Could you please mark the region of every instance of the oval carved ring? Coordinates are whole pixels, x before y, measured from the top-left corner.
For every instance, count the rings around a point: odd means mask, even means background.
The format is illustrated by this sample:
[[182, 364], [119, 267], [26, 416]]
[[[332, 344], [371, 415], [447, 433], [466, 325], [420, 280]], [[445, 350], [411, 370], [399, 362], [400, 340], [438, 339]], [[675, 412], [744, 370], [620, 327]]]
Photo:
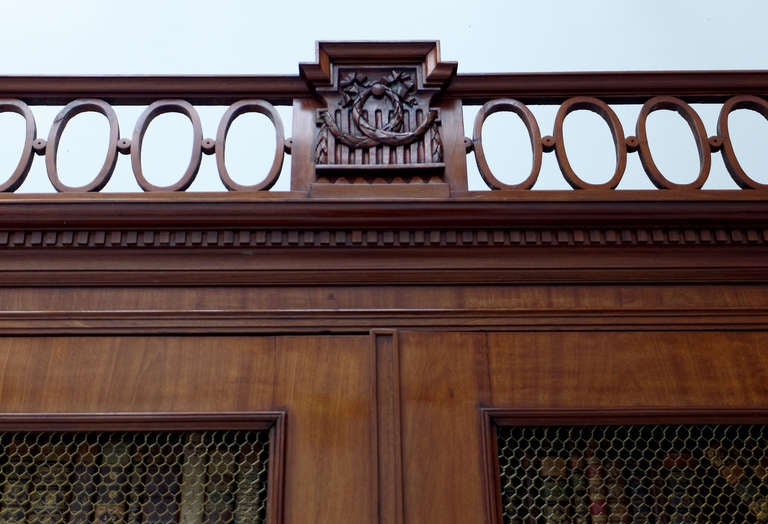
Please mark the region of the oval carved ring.
[[[492, 189], [529, 189], [536, 183], [541, 168], [543, 151], [539, 127], [535, 117], [525, 104], [513, 99], [499, 99], [488, 102], [481, 107], [476, 116], [473, 131], [473, 139], [475, 158], [479, 173], [487, 185]], [[530, 139], [532, 154], [532, 164], [530, 173], [524, 180], [516, 184], [506, 184], [495, 177], [488, 164], [482, 144], [482, 133], [484, 124], [487, 118], [496, 112], [512, 112], [519, 116], [526, 128]]]
[[727, 169], [734, 181], [743, 189], [768, 189], [768, 184], [759, 182], [749, 177], [737, 159], [730, 137], [728, 121], [731, 112], [738, 109], [748, 109], [757, 112], [768, 120], [768, 102], [755, 96], [744, 95], [732, 97], [724, 103], [719, 116], [717, 126], [718, 135], [723, 141], [722, 149], [723, 159]]
[[[115, 168], [118, 153], [117, 144], [119, 137], [119, 126], [117, 116], [113, 108], [103, 100], [93, 99], [80, 99], [72, 102], [65, 106], [56, 117], [50, 130], [45, 156], [46, 168], [50, 180], [57, 192], [82, 192], [99, 191], [107, 184]], [[69, 121], [74, 117], [84, 112], [95, 112], [103, 115], [107, 118], [109, 126], [109, 142], [106, 156], [103, 165], [94, 179], [90, 182], [81, 186], [73, 187], [62, 182], [59, 175], [57, 165], [57, 153], [61, 137]]]
[[[618, 117], [608, 104], [596, 98], [590, 97], [574, 97], [565, 101], [560, 107], [556, 115], [554, 129], [556, 158], [565, 179], [574, 189], [614, 189], [620, 182], [626, 169], [627, 155], [623, 128]], [[577, 175], [570, 164], [566, 153], [563, 127], [565, 118], [572, 112], [578, 110], [588, 110], [597, 114], [605, 121], [609, 128], [614, 144], [616, 164], [614, 172], [610, 179], [605, 182], [595, 184], [585, 181]]]
[[[685, 102], [679, 98], [668, 96], [659, 96], [650, 99], [641, 108], [636, 125], [636, 133], [639, 143], [638, 151], [642, 165], [651, 182], [659, 189], [699, 189], [706, 181], [710, 171], [711, 163], [711, 151], [705, 127], [699, 115]], [[694, 137], [700, 162], [699, 172], [695, 180], [689, 183], [675, 183], [666, 178], [660, 171], [653, 160], [648, 142], [646, 123], [649, 115], [656, 110], [671, 110], [677, 112], [687, 123]]]
[[[284, 158], [285, 142], [283, 126], [279, 115], [272, 105], [262, 100], [243, 100], [230, 106], [220, 120], [215, 143], [216, 162], [219, 175], [224, 185], [231, 191], [257, 191], [270, 189], [276, 182], [282, 168]], [[236, 182], [232, 179], [227, 169], [225, 160], [227, 135], [232, 124], [238, 116], [250, 112], [255, 112], [266, 116], [273, 124], [275, 131], [275, 152], [273, 161], [266, 177], [259, 183], [251, 185], [243, 185]]]
[[36, 125], [33, 113], [25, 103], [19, 100], [13, 99], [2, 99], [0, 102], [0, 113], [7, 112], [12, 112], [21, 115], [25, 121], [25, 140], [20, 159], [17, 165], [9, 178], [2, 184], [0, 184], [0, 192], [12, 192], [19, 188], [25, 180], [31, 167], [34, 158], [33, 143], [36, 138]]
[[[136, 122], [133, 135], [131, 151], [131, 162], [134, 175], [138, 183], [143, 190], [148, 192], [165, 191], [184, 191], [192, 184], [200, 167], [202, 156], [202, 128], [199, 115], [192, 105], [183, 100], [159, 100], [148, 106]], [[144, 136], [152, 120], [159, 115], [172, 112], [183, 114], [190, 120], [193, 130], [193, 141], [191, 157], [184, 173], [178, 181], [166, 186], [158, 186], [148, 181], [144, 175], [141, 162], [142, 146]]]

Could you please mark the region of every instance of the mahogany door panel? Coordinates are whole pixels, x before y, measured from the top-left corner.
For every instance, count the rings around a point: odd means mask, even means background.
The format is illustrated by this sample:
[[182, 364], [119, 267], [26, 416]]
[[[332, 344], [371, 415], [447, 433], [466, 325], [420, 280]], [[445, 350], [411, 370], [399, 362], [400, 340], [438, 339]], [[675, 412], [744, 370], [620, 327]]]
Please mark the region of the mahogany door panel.
[[77, 336], [7, 337], [0, 339], [0, 411], [7, 413], [194, 412], [242, 412], [286, 410], [284, 521], [288, 523], [323, 522], [480, 522], [488, 518], [483, 468], [481, 407], [517, 409], [658, 407], [687, 408], [752, 408], [768, 406], [768, 360], [764, 355], [768, 334], [761, 332], [736, 331], [496, 332], [405, 331], [395, 333], [395, 346], [386, 341], [393, 335], [219, 336]]
[[481, 408], [531, 409], [576, 408], [685, 408], [739, 409], [764, 408], [768, 403], [768, 332], [651, 331], [641, 332], [430, 332], [404, 331], [399, 333], [402, 417], [403, 477], [406, 522], [480, 522], [487, 518], [483, 485]]
[[252, 412], [285, 410], [284, 523], [374, 522], [376, 508], [374, 476], [375, 455], [372, 432], [371, 339], [367, 336], [70, 336], [6, 337], [0, 338], [0, 413], [209, 412]]
[[4, 412], [194, 412], [261, 410], [274, 408], [272, 381], [275, 367], [274, 337], [166, 337], [52, 336], [48, 337], [3, 337], [0, 341], [0, 409]]
[[484, 353], [484, 335], [479, 333], [460, 333], [406, 332], [399, 335], [401, 384], [405, 522], [413, 524], [429, 522], [452, 523], [460, 524], [483, 521], [483, 494], [481, 468], [479, 406], [487, 400], [488, 371]]
[[768, 332], [739, 332], [678, 331], [634, 332], [615, 332], [497, 333], [487, 335], [493, 406], [524, 408], [638, 407], [753, 408], [768, 406]]
[[373, 420], [371, 342], [368, 336], [278, 337], [276, 346], [277, 362], [275, 386], [275, 398], [288, 409], [286, 459], [285, 523], [360, 523], [375, 522], [376, 506], [374, 476], [375, 455], [372, 424]]

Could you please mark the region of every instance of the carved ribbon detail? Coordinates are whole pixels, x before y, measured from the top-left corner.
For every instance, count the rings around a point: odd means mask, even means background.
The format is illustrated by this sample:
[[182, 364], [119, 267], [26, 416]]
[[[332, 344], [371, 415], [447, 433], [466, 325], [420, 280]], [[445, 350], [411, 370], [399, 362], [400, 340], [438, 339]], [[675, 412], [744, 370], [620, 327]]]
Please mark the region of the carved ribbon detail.
[[[349, 75], [342, 80], [343, 92], [343, 107], [352, 106], [351, 118], [364, 136], [360, 136], [342, 131], [327, 111], [319, 113], [325, 128], [341, 143], [352, 148], [362, 148], [380, 145], [398, 146], [410, 144], [420, 139], [437, 119], [437, 111], [430, 110], [425, 119], [413, 131], [403, 131], [403, 105], [416, 105], [415, 98], [405, 98], [413, 88], [413, 83], [407, 73], [394, 71], [374, 83], [358, 73]], [[364, 115], [364, 107], [370, 97], [379, 98], [386, 97], [393, 106], [393, 114], [389, 121], [381, 127], [373, 126]]]

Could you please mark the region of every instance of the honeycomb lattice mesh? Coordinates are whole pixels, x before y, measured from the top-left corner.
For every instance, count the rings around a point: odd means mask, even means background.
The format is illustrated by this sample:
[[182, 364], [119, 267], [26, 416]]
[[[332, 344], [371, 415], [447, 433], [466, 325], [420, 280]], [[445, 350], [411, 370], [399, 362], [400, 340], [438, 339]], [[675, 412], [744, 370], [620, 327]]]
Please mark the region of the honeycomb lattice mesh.
[[768, 430], [763, 425], [629, 425], [624, 426], [508, 426], [497, 428], [502, 515], [505, 523], [745, 523], [768, 522]]
[[1, 457], [0, 472], [2, 481], [0, 522], [45, 524], [62, 523], [183, 523], [187, 524], [240, 523], [260, 523], [266, 520], [267, 478], [269, 451], [269, 431], [136, 432], [0, 432]]

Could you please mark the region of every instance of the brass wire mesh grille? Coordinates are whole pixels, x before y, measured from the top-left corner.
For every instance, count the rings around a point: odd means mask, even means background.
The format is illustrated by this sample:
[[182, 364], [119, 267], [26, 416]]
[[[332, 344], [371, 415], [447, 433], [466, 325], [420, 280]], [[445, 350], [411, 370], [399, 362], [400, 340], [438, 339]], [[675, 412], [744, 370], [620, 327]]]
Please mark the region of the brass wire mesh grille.
[[74, 523], [175, 523], [196, 524], [265, 522], [269, 457], [269, 430], [239, 431], [145, 432], [0, 432], [0, 478], [2, 482], [0, 514], [0, 522], [45, 524]]
[[627, 425], [623, 426], [505, 426], [497, 428], [497, 435], [501, 496], [501, 511], [504, 523], [745, 523], [768, 522], [768, 430], [763, 425]]

